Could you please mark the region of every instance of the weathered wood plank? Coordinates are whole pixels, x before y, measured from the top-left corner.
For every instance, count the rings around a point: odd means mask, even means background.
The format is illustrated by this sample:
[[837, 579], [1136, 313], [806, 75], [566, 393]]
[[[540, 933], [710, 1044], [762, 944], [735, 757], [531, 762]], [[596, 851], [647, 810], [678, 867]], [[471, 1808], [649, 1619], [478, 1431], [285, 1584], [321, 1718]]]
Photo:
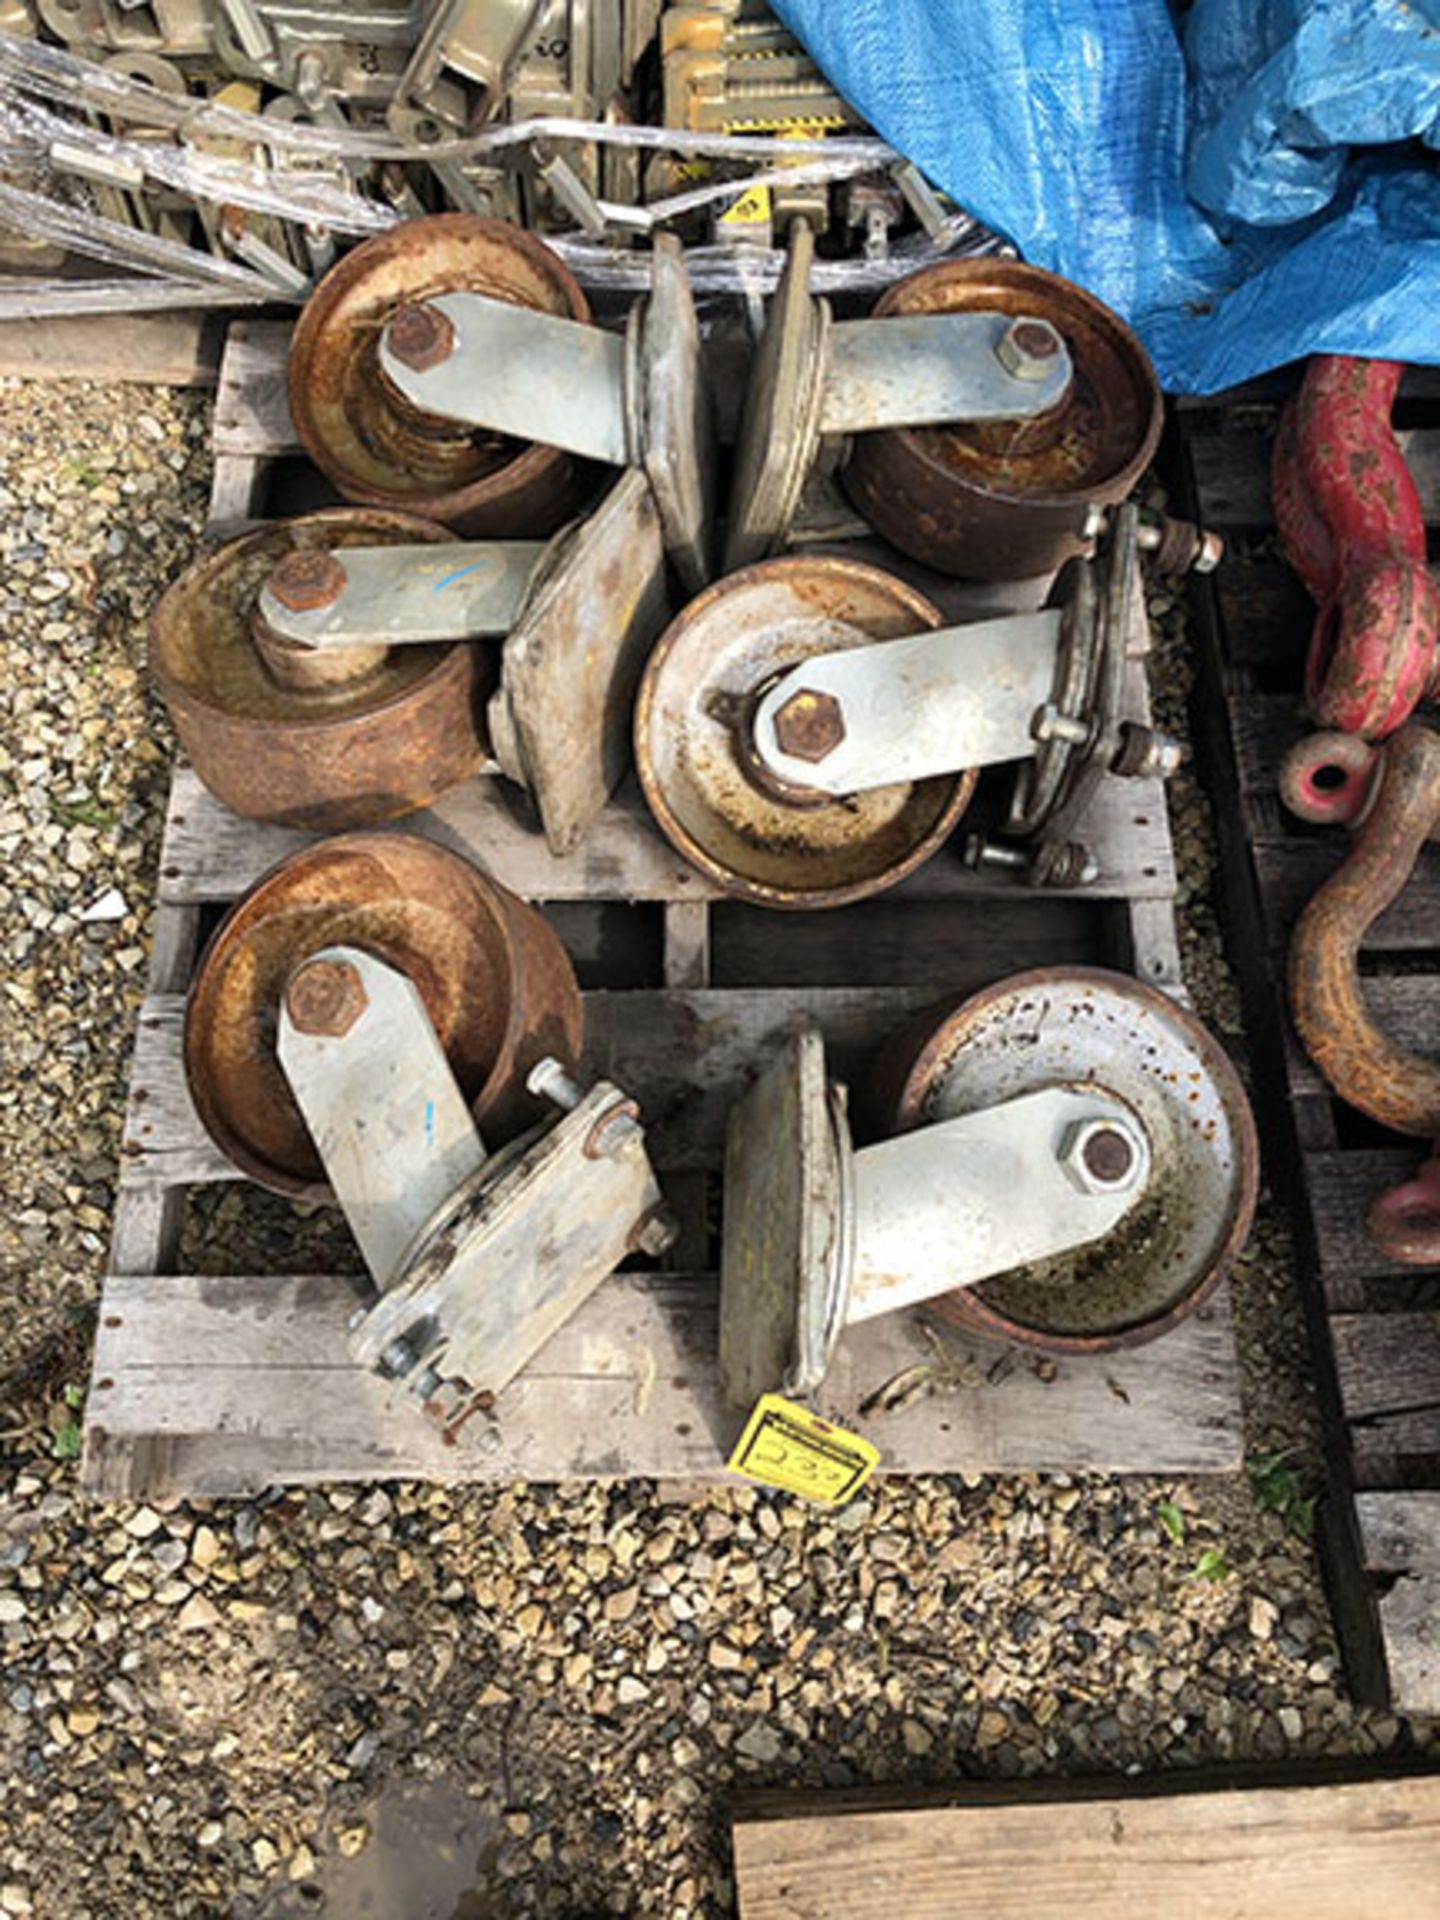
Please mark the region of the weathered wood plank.
[[1440, 1916], [1440, 1783], [1425, 1777], [1337, 1786], [1069, 1798], [1029, 1796], [1007, 1806], [989, 1792], [974, 1806], [742, 1819], [733, 1828], [740, 1920], [951, 1920], [971, 1915], [990, 1920], [1099, 1920], [1171, 1912], [1191, 1920], [1433, 1920]]
[[[1380, 1600], [1378, 1609], [1390, 1681], [1392, 1705], [1401, 1713], [1428, 1715], [1440, 1714], [1440, 1577], [1425, 1575], [1403, 1575]], [[1432, 1883], [1435, 1911], [1440, 1912], [1440, 1871]]]
[[[1283, 946], [1307, 901], [1340, 864], [1348, 851], [1348, 837], [1338, 833], [1331, 836], [1255, 842], [1253, 856], [1266, 914], [1266, 934], [1273, 948]], [[1372, 925], [1366, 934], [1365, 949], [1374, 952], [1440, 952], [1440, 849], [1432, 845], [1423, 849], [1411, 877], [1396, 901]]]
[[1362, 1535], [1365, 1563], [1371, 1570], [1387, 1573], [1415, 1572], [1440, 1574], [1440, 1491], [1402, 1491], [1360, 1493], [1355, 1502]]
[[710, 904], [705, 901], [668, 902], [664, 908], [664, 970], [666, 985], [673, 988], [703, 988], [709, 985], [711, 972], [710, 929]]
[[[696, 901], [724, 896], [670, 847], [653, 823], [636, 782], [627, 781], [576, 852], [560, 860], [551, 854], [532, 819], [526, 798], [507, 781], [481, 778], [454, 790], [433, 807], [396, 823], [396, 829], [429, 836], [468, 856], [518, 893], [535, 900], [606, 898], [631, 900]], [[240, 819], [207, 793], [191, 768], [181, 766], [174, 775], [159, 884], [162, 899], [176, 903], [230, 901], [277, 862], [315, 837]], [[1176, 888], [1164, 792], [1158, 781], [1106, 781], [1085, 828], [1103, 868], [1100, 879], [1078, 892], [1083, 898], [1168, 898]], [[1026, 890], [1013, 874], [966, 870], [951, 850], [945, 848], [895, 891], [902, 897], [964, 901], [1023, 896]]]
[[[1268, 528], [1274, 524], [1269, 464], [1273, 445], [1273, 418], [1261, 415], [1219, 422], [1198, 419], [1190, 424], [1187, 436], [1205, 525], [1217, 528]], [[1414, 476], [1427, 520], [1440, 518], [1440, 428], [1401, 429], [1396, 436]]]
[[291, 329], [290, 322], [240, 319], [231, 323], [221, 363], [212, 441], [216, 455], [282, 456], [302, 451], [287, 402], [285, 373]]
[[1400, 1264], [1387, 1257], [1365, 1232], [1365, 1215], [1370, 1202], [1386, 1188], [1412, 1177], [1426, 1151], [1418, 1140], [1413, 1149], [1353, 1149], [1305, 1155], [1306, 1191], [1316, 1236], [1319, 1273], [1322, 1281], [1352, 1279], [1359, 1277], [1413, 1278], [1418, 1270]]
[[[127, 1445], [139, 1464], [128, 1494], [236, 1494], [286, 1482], [402, 1477], [554, 1480], [578, 1476], [719, 1477], [738, 1424], [717, 1402], [714, 1277], [620, 1274], [604, 1285], [496, 1402], [504, 1440], [499, 1452], [472, 1457], [444, 1447], [408, 1406], [394, 1404], [390, 1387], [352, 1366], [345, 1334], [356, 1292], [345, 1278], [109, 1278], [104, 1289], [88, 1418], [86, 1485], [119, 1498]], [[1062, 1361], [1048, 1382], [1022, 1362], [998, 1381], [883, 1415], [858, 1411], [869, 1394], [929, 1353], [912, 1315], [892, 1315], [847, 1332], [819, 1402], [830, 1417], [860, 1427], [881, 1448], [886, 1472], [1042, 1470], [1209, 1472], [1234, 1470], [1240, 1460], [1240, 1424], [1228, 1303], [1223, 1297], [1150, 1351]], [[160, 1458], [167, 1484], [145, 1480]], [[945, 1336], [962, 1353], [973, 1344], [952, 1332]]]
[[[871, 1053], [912, 1012], [934, 1000], [934, 987], [905, 987], [595, 991], [585, 995], [585, 1073], [591, 1078], [608, 1077], [638, 1101], [647, 1126], [651, 1156], [659, 1170], [719, 1168], [730, 1108], [756, 1069], [788, 1035], [811, 1021], [825, 1034], [831, 1072], [850, 1082], [859, 1078]], [[205, 1133], [190, 1097], [182, 1057], [184, 999], [169, 995], [149, 997], [141, 1008], [122, 1153], [121, 1186], [138, 1189], [235, 1179], [239, 1174]]]
[[1440, 1407], [1440, 1312], [1331, 1316], [1330, 1325], [1342, 1400], [1347, 1418], [1360, 1421], [1374, 1416]]
[[1359, 1484], [1378, 1491], [1394, 1486], [1397, 1461], [1408, 1458], [1440, 1456], [1440, 1407], [1388, 1415], [1351, 1424], [1348, 1435]]
[[170, 312], [62, 315], [0, 322], [0, 375], [49, 380], [86, 380], [112, 384], [127, 382], [170, 387], [210, 387], [216, 385], [224, 330], [223, 316], [211, 311], [179, 309]]
[[1231, 667], [1252, 670], [1271, 683], [1300, 689], [1316, 610], [1301, 581], [1282, 560], [1231, 558], [1212, 576], [1224, 630], [1226, 661]]

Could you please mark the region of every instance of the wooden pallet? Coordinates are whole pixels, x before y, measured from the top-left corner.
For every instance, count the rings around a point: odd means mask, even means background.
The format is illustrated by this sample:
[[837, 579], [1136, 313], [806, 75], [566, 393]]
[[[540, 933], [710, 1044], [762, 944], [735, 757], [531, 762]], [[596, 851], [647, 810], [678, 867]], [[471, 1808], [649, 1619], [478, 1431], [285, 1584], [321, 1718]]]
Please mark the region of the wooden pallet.
[[1309, 1775], [1293, 1786], [1269, 1766], [1253, 1786], [1229, 1777], [1178, 1781], [1173, 1774], [1131, 1780], [987, 1781], [919, 1793], [890, 1789], [819, 1794], [759, 1792], [745, 1796], [732, 1828], [739, 1920], [799, 1920], [822, 1913], [829, 1920], [946, 1920], [955, 1915], [984, 1915], [986, 1920], [1122, 1920], [1174, 1910], [1198, 1920], [1440, 1920], [1440, 1783], [1432, 1776], [1330, 1781]]
[[[1239, 803], [1217, 806], [1227, 922], [1247, 1004], [1261, 1087], [1277, 1120], [1267, 1131], [1293, 1196], [1305, 1293], [1326, 1422], [1330, 1496], [1322, 1515], [1323, 1559], [1353, 1688], [1363, 1697], [1414, 1711], [1440, 1712], [1440, 1271], [1421, 1272], [1387, 1261], [1363, 1231], [1364, 1208], [1379, 1190], [1412, 1172], [1424, 1154], [1418, 1144], [1384, 1132], [1333, 1098], [1300, 1046], [1288, 1016], [1284, 958], [1301, 907], [1348, 851], [1343, 832], [1305, 827], [1281, 807], [1276, 774], [1287, 748], [1311, 729], [1297, 697], [1314, 607], [1276, 552], [1268, 475], [1274, 425], [1283, 391], [1272, 382], [1257, 391], [1186, 408], [1182, 424], [1197, 515], [1232, 538], [1227, 561], [1196, 593], [1201, 645], [1197, 738], [1213, 792]], [[1365, 951], [1366, 994], [1378, 1018], [1405, 1045], [1432, 1052], [1440, 1032], [1440, 851], [1429, 848], [1402, 895], [1373, 927]], [[1440, 393], [1433, 376], [1409, 384], [1398, 419], [1415, 423], [1402, 434], [1432, 522], [1440, 521], [1440, 430], [1430, 425]]]
[[[190, 1193], [240, 1177], [206, 1136], [189, 1099], [181, 1059], [181, 1011], [201, 939], [220, 910], [307, 836], [240, 821], [213, 800], [186, 766], [176, 770], [163, 842], [154, 966], [138, 1029], [110, 1278], [104, 1287], [86, 1429], [84, 1486], [102, 1496], [244, 1493], [274, 1483], [390, 1477], [563, 1479], [578, 1476], [719, 1477], [734, 1431], [715, 1394], [718, 1177], [728, 1108], [783, 1036], [815, 1020], [840, 1078], [858, 1076], [876, 1045], [915, 1008], [962, 995], [1023, 966], [1085, 962], [1115, 965], [1181, 992], [1173, 912], [1174, 870], [1163, 790], [1153, 782], [1111, 783], [1091, 823], [1105, 878], [1081, 894], [1035, 894], [1005, 875], [969, 873], [947, 852], [881, 899], [823, 914], [779, 915], [723, 898], [659, 836], [633, 783], [618, 795], [578, 853], [555, 860], [505, 784], [480, 778], [403, 825], [470, 855], [505, 884], [543, 905], [568, 945], [585, 993], [586, 1072], [614, 1078], [641, 1102], [660, 1178], [685, 1227], [670, 1272], [623, 1272], [608, 1281], [501, 1399], [502, 1449], [472, 1459], [443, 1448], [421, 1420], [350, 1361], [344, 1332], [354, 1290], [343, 1276], [193, 1276], [176, 1271], [180, 1229]], [[984, 1383], [885, 1414], [860, 1415], [868, 1395], [930, 1354], [914, 1314], [875, 1321], [847, 1335], [822, 1397], [827, 1412], [868, 1432], [892, 1472], [1061, 1468], [1169, 1472], [1233, 1471], [1242, 1456], [1237, 1377], [1226, 1292], [1153, 1348], [1048, 1367], [951, 1333], [951, 1345], [976, 1354]], [[278, 374], [285, 329], [246, 321], [233, 326], [217, 403], [214, 523], [228, 529], [267, 515], [295, 446]], [[1133, 670], [1143, 684], [1143, 611]]]

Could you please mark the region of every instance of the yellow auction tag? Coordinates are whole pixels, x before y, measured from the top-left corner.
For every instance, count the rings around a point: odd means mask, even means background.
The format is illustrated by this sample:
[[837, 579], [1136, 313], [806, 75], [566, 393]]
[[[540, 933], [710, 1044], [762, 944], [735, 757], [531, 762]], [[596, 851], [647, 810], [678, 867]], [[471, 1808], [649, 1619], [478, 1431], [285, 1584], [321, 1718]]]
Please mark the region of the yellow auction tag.
[[771, 192], [768, 186], [761, 185], [748, 189], [733, 202], [720, 217], [720, 225], [725, 226], [750, 226], [769, 221], [771, 214]]
[[763, 1394], [757, 1403], [727, 1465], [730, 1470], [758, 1482], [831, 1506], [843, 1504], [863, 1486], [879, 1463], [880, 1453], [871, 1443], [831, 1424], [809, 1410], [774, 1394]]

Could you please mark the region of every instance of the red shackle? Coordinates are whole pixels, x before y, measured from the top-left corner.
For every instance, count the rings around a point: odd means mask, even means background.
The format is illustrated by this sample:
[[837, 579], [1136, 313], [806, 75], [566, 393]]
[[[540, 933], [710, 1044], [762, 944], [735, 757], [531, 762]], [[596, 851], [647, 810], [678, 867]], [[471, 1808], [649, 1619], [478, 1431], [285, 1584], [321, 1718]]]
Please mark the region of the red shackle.
[[1425, 525], [1418, 492], [1391, 424], [1391, 409], [1404, 366], [1396, 362], [1317, 355], [1282, 415], [1275, 444], [1272, 476], [1276, 518], [1287, 557], [1319, 606], [1306, 667], [1306, 702], [1318, 724], [1380, 740], [1402, 724], [1421, 698], [1435, 690], [1440, 657], [1440, 593], [1426, 563]]

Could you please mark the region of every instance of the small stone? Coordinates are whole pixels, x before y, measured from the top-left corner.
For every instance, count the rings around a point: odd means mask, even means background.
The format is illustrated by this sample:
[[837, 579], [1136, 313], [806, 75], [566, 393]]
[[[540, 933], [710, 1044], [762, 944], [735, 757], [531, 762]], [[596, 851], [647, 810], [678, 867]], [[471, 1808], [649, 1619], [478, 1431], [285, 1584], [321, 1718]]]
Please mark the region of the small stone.
[[670, 1749], [671, 1759], [677, 1769], [687, 1770], [697, 1765], [701, 1758], [701, 1750], [697, 1743], [686, 1736], [682, 1735], [673, 1742]]
[[262, 1836], [255, 1840], [251, 1849], [252, 1857], [257, 1871], [267, 1873], [274, 1865], [278, 1857], [277, 1849], [269, 1839]]
[[0, 1593], [0, 1624], [14, 1624], [26, 1618], [27, 1610], [26, 1603], [18, 1594], [11, 1592]]
[[[124, 919], [129, 909], [124, 896], [115, 888], [109, 888], [79, 913], [78, 918], [84, 924], [116, 922]], [[142, 1534], [135, 1537], [147, 1537]]]
[[932, 1750], [934, 1742], [930, 1731], [914, 1719], [906, 1719], [902, 1724], [902, 1739], [907, 1752], [916, 1756], [928, 1754]]
[[12, 1916], [30, 1916], [33, 1912], [33, 1906], [30, 1894], [27, 1888], [18, 1882], [9, 1882], [0, 1887], [0, 1911]]
[[709, 1665], [720, 1670], [738, 1670], [744, 1666], [744, 1656], [722, 1639], [710, 1643], [708, 1654]]
[[514, 1626], [527, 1640], [536, 1637], [544, 1625], [545, 1617], [543, 1609], [538, 1605], [533, 1603], [519, 1610], [514, 1618]]
[[769, 1764], [779, 1757], [784, 1742], [774, 1728], [762, 1722], [757, 1722], [746, 1729], [736, 1741], [736, 1752], [760, 1764]]
[[1251, 1598], [1249, 1606], [1249, 1631], [1255, 1639], [1265, 1641], [1270, 1640], [1279, 1617], [1279, 1610], [1272, 1602], [1263, 1596], [1257, 1595]]
[[164, 1523], [161, 1515], [151, 1508], [147, 1506], [138, 1509], [123, 1522], [124, 1530], [133, 1538], [144, 1541], [162, 1529]]
[[94, 1707], [72, 1707], [67, 1716], [67, 1726], [70, 1732], [80, 1738], [86, 1738], [95, 1732], [100, 1723], [100, 1714]]
[[316, 1868], [315, 1858], [309, 1847], [302, 1842], [296, 1849], [288, 1862], [288, 1877], [293, 1882], [303, 1881], [310, 1878], [314, 1873]]
[[617, 1699], [621, 1705], [632, 1705], [650, 1698], [650, 1689], [643, 1681], [632, 1675], [626, 1674], [621, 1677], [617, 1686]]
[[994, 1745], [1005, 1739], [1009, 1732], [1009, 1722], [1003, 1714], [993, 1709], [987, 1709], [981, 1716], [977, 1735], [980, 1745]]
[[222, 1543], [216, 1533], [208, 1526], [202, 1524], [197, 1530], [190, 1544], [189, 1553], [191, 1561], [200, 1569], [209, 1569], [221, 1558], [223, 1551]]
[[204, 1631], [212, 1630], [219, 1624], [221, 1616], [212, 1602], [202, 1594], [194, 1593], [181, 1609], [176, 1617], [176, 1627], [179, 1632]]
[[633, 1615], [640, 1599], [640, 1591], [637, 1585], [610, 1594], [605, 1601], [604, 1610], [606, 1619], [615, 1623], [623, 1623]]
[[1297, 1742], [1302, 1738], [1304, 1731], [1304, 1724], [1301, 1712], [1293, 1706], [1285, 1706], [1280, 1708], [1277, 1716], [1283, 1733], [1289, 1742]]
[[220, 1844], [224, 1837], [224, 1828], [222, 1823], [216, 1820], [210, 1820], [203, 1824], [197, 1833], [197, 1843], [202, 1848], [212, 1848]]
[[368, 1844], [370, 1837], [370, 1830], [367, 1823], [361, 1822], [346, 1828], [341, 1829], [337, 1837], [337, 1845], [342, 1855], [347, 1858], [356, 1857]]

